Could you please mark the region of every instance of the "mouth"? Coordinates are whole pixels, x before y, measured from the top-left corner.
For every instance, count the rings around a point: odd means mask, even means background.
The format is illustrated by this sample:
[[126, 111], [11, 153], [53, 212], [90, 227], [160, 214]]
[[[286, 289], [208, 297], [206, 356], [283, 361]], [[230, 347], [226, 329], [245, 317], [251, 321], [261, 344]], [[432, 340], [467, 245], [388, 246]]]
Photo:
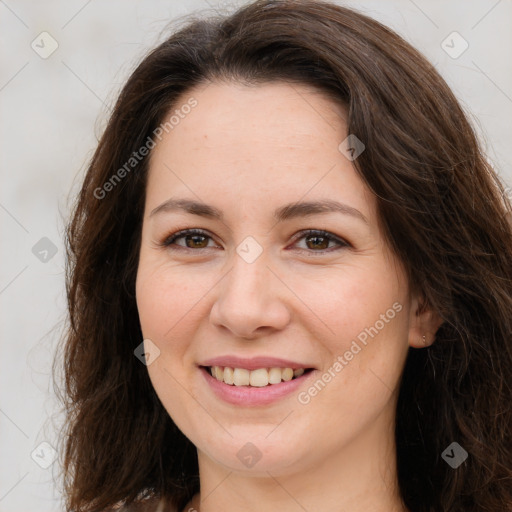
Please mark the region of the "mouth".
[[235, 387], [258, 388], [275, 386], [285, 382], [295, 380], [309, 373], [315, 369], [312, 368], [297, 368], [293, 369], [288, 367], [267, 367], [250, 370], [251, 369], [217, 366], [200, 366], [201, 369], [220, 382]]
[[199, 366], [199, 370], [203, 375], [205, 383], [212, 394], [225, 403], [239, 407], [255, 407], [268, 406], [279, 402], [294, 395], [303, 387], [307, 386], [318, 372], [313, 368], [268, 367], [255, 368], [250, 370], [246, 368], [215, 366]]

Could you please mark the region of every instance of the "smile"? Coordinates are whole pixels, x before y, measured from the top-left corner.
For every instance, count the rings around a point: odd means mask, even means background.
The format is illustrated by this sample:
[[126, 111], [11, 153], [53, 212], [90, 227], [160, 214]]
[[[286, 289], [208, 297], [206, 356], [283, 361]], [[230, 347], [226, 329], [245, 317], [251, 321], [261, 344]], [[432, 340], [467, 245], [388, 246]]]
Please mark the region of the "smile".
[[215, 396], [224, 402], [241, 407], [265, 406], [297, 393], [318, 371], [312, 368], [259, 368], [252, 370], [241, 368], [214, 366], [200, 366], [199, 369], [210, 391]]

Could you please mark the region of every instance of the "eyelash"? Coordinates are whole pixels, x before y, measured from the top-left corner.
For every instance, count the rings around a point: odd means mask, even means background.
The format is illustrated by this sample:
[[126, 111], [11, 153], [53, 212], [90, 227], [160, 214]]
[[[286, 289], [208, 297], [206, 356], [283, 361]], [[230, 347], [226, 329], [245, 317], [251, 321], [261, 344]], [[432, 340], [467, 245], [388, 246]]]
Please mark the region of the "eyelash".
[[[329, 242], [333, 241], [339, 244], [338, 247], [333, 247], [316, 251], [311, 249], [299, 249], [299, 251], [304, 252], [324, 254], [330, 252], [351, 247], [351, 244], [339, 237], [329, 232], [322, 230], [310, 229], [301, 231], [294, 239], [294, 243], [309, 236], [316, 236], [326, 238]], [[177, 232], [167, 237], [162, 243], [157, 244], [171, 250], [178, 250], [193, 251], [211, 249], [208, 247], [196, 249], [188, 247], [176, 245], [175, 247], [171, 247], [175, 241], [188, 235], [198, 235], [213, 239], [207, 232], [199, 229], [186, 229]]]

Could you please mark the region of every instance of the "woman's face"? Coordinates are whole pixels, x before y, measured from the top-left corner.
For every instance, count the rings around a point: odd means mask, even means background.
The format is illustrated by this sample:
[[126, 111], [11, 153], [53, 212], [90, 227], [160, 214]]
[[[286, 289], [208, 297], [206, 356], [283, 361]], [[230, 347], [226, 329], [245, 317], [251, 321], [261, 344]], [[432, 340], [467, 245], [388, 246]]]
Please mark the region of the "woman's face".
[[[188, 91], [175, 106], [181, 113], [153, 150], [148, 178], [137, 284], [137, 304], [147, 352], [153, 354], [147, 369], [158, 397], [178, 427], [197, 447], [201, 462], [258, 475], [277, 475], [314, 468], [351, 452], [358, 457], [389, 449], [387, 442], [393, 438], [395, 397], [408, 348], [422, 335], [416, 298], [411, 296], [401, 265], [388, 251], [378, 224], [375, 199], [358, 176], [342, 143], [347, 137], [344, 109], [309, 87], [275, 82], [256, 86], [213, 83]], [[320, 202], [340, 203], [335, 209], [302, 205]], [[170, 236], [186, 229], [200, 230], [199, 234], [180, 235], [173, 240]], [[299, 376], [290, 380], [291, 371], [264, 368], [291, 368]], [[213, 370], [222, 382], [208, 373], [207, 366], [220, 367]], [[310, 234], [308, 229], [328, 232]], [[194, 108], [179, 108], [194, 103]]]

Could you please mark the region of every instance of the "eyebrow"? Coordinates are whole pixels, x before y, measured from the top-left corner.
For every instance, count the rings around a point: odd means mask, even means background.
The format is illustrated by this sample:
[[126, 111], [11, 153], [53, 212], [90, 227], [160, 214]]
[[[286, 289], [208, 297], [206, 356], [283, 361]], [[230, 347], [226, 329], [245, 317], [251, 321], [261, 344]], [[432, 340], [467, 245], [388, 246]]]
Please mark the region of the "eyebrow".
[[[275, 210], [273, 215], [275, 220], [280, 222], [296, 218], [309, 216], [326, 213], [340, 213], [354, 217], [368, 224], [367, 218], [358, 210], [346, 204], [331, 200], [325, 200], [294, 203], [290, 203]], [[200, 202], [187, 199], [177, 199], [171, 198], [162, 203], [151, 211], [150, 217], [162, 212], [168, 212], [181, 210], [191, 214], [219, 220], [224, 220], [223, 212], [216, 207]]]

